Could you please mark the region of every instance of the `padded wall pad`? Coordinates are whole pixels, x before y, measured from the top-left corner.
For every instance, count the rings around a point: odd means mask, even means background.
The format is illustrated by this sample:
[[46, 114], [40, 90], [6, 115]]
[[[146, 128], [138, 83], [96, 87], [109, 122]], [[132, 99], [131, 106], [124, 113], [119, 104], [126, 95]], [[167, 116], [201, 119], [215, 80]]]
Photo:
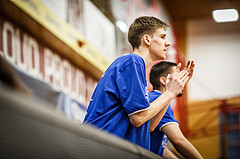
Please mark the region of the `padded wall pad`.
[[149, 151], [127, 141], [119, 138], [111, 134], [102, 131], [88, 125], [74, 123], [74, 121], [67, 119], [65, 116], [53, 109], [46, 103], [29, 98], [7, 89], [0, 87], [0, 158], [22, 158], [26, 159], [29, 158], [33, 159], [42, 158], [59, 158], [68, 159], [72, 158], [89, 159], [106, 159], [108, 158], [121, 159], [125, 158], [130, 159], [161, 158], [161, 157]]

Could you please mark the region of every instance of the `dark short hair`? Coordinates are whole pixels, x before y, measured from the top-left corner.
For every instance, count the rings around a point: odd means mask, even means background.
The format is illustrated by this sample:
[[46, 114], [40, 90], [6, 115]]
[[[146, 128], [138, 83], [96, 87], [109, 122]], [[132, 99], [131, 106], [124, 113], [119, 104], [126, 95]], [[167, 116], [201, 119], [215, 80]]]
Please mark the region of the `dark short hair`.
[[139, 48], [139, 47], [141, 43], [141, 39], [144, 34], [153, 35], [158, 28], [163, 28], [166, 30], [169, 26], [169, 25], [159, 19], [155, 17], [149, 16], [143, 16], [138, 18], [130, 25], [128, 33], [128, 40], [134, 49], [135, 48]]
[[167, 76], [170, 72], [170, 68], [174, 66], [177, 66], [176, 63], [164, 61], [160, 62], [152, 66], [154, 67], [151, 68], [150, 77], [150, 82], [152, 85], [154, 90], [159, 90], [160, 86], [160, 80], [159, 82], [160, 77], [167, 77]]

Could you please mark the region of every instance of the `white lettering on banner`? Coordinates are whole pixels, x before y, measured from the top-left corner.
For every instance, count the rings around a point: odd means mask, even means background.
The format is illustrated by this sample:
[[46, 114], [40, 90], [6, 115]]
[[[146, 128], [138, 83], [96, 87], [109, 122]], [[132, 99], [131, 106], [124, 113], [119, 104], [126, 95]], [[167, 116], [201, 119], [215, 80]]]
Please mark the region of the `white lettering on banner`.
[[30, 65], [29, 69], [30, 73], [37, 77], [41, 79], [41, 77], [39, 73], [40, 73], [40, 58], [38, 45], [36, 41], [36, 40], [31, 37], [29, 37], [29, 49], [30, 47], [29, 51], [31, 51], [27, 54], [31, 56], [29, 58]]
[[23, 62], [25, 63], [26, 67], [25, 69], [27, 70], [24, 70], [30, 73], [29, 70], [31, 66], [30, 64], [30, 60], [32, 60], [32, 57], [30, 53], [29, 55], [30, 51], [29, 44], [29, 40], [28, 35], [24, 33], [23, 36]]
[[16, 58], [16, 62], [18, 67], [23, 70], [26, 70], [26, 63], [24, 61], [24, 56], [21, 51], [21, 47], [20, 36], [20, 31], [18, 27], [16, 30], [15, 28], [15, 36], [14, 40], [15, 46]]
[[[87, 89], [86, 99], [91, 99], [91, 98], [93, 91], [90, 90], [94, 90], [97, 84], [97, 82], [96, 82], [92, 79], [91, 78], [87, 78], [86, 80], [88, 85], [89, 85], [89, 89]], [[90, 100], [87, 101], [90, 102]]]
[[53, 76], [55, 68], [54, 65], [53, 55], [49, 49], [45, 48], [44, 51], [44, 74], [45, 72], [44, 76], [45, 74], [44, 78], [46, 82], [51, 83], [53, 78], [52, 76]]
[[62, 90], [67, 94], [81, 103], [87, 105], [93, 91], [97, 82], [92, 78], [70, 63], [68, 60], [62, 58], [47, 47], [42, 46], [42, 44], [32, 37], [20, 29], [15, 27], [14, 25], [7, 21], [3, 21], [0, 25], [3, 25], [0, 27], [3, 37], [1, 43], [3, 43], [3, 49], [0, 48], [0, 54], [1, 54], [11, 61], [11, 62], [22, 70], [27, 72], [31, 75], [45, 81], [55, 87]]
[[22, 54], [19, 52], [21, 52], [20, 47], [20, 39], [19, 41], [20, 36], [20, 32], [18, 28], [16, 29], [15, 30], [15, 36], [13, 36], [14, 40], [13, 38], [14, 46], [13, 48], [15, 48], [14, 53], [16, 56], [16, 58], [15, 58], [17, 65], [19, 63], [18, 60], [18, 55]]
[[[86, 99], [90, 99], [91, 98], [87, 98], [86, 94], [87, 85], [85, 76], [84, 75], [81, 71], [77, 71], [76, 74], [76, 78], [75, 76], [76, 80], [76, 85], [79, 86], [83, 86], [81, 87], [76, 87], [78, 94], [79, 94], [83, 95], [79, 97], [79, 100], [84, 103], [86, 103]], [[91, 86], [89, 85], [87, 86], [89, 87]], [[84, 98], [85, 96], [86, 98]], [[78, 89], [79, 88], [81, 89]]]
[[44, 69], [45, 75], [44, 79], [48, 82], [52, 84], [54, 86], [59, 89], [61, 89], [66, 93], [67, 93], [71, 94], [73, 98], [78, 100], [81, 103], [87, 104], [88, 100], [92, 97], [87, 96], [86, 91], [93, 93], [92, 92], [95, 87], [91, 85], [94, 84], [94, 80], [90, 78], [88, 78], [92, 80], [87, 80], [91, 82], [86, 83], [86, 78], [83, 72], [71, 65], [70, 64], [69, 62], [65, 60], [61, 61], [59, 56], [55, 54], [55, 56], [50, 49], [45, 48], [44, 51], [44, 56], [45, 62]]
[[[80, 79], [77, 79], [78, 75], [76, 74], [78, 74], [78, 70], [76, 69], [75, 68], [75, 73], [73, 75], [73, 82], [72, 89], [73, 95], [72, 93], [73, 97], [74, 99], [75, 97], [75, 99], [79, 96], [78, 100], [81, 101], [80, 97], [81, 95], [79, 97], [80, 91], [79, 87], [80, 89], [79, 85], [80, 87], [78, 80]], [[82, 103], [84, 103], [83, 101]]]
[[55, 54], [55, 56], [49, 49], [45, 48], [44, 51], [44, 58], [45, 63], [44, 68], [45, 76], [45, 80], [50, 83], [55, 87], [59, 89], [61, 89], [66, 93], [70, 93], [75, 100], [76, 98], [79, 102], [83, 103], [87, 103], [88, 99], [92, 98], [86, 95], [87, 89], [90, 93], [91, 92], [93, 91], [94, 87], [92, 86], [93, 82], [86, 83], [86, 79], [84, 73], [73, 66], [67, 61], [65, 60], [61, 61], [59, 56]]
[[63, 83], [61, 83], [63, 80], [61, 78], [63, 74], [62, 70], [60, 66], [61, 66], [61, 61], [60, 57], [56, 54], [54, 55], [53, 56], [53, 64], [54, 62], [53, 72], [52, 72], [54, 75], [53, 81], [53, 85], [56, 87], [61, 88], [63, 87]]
[[[15, 51], [13, 51], [14, 45], [14, 38], [13, 40], [14, 32], [14, 27], [9, 22], [5, 22], [3, 25], [3, 39], [6, 39], [3, 42], [3, 51], [5, 54], [6, 58], [7, 58], [13, 63], [15, 63], [15, 58], [14, 60], [15, 55]], [[10, 39], [10, 44], [9, 42]]]
[[63, 80], [64, 84], [63, 82], [63, 87], [62, 87], [65, 93], [66, 92], [68, 94], [70, 93], [71, 89], [71, 84], [70, 80], [71, 82], [71, 77], [72, 73], [71, 73], [72, 71], [70, 70], [72, 70], [69, 62], [65, 60], [63, 60], [62, 71], [63, 69], [63, 75], [62, 73]]
[[[22, 46], [21, 45], [20, 34], [19, 37], [18, 42], [15, 43], [19, 43], [19, 48], [20, 52], [18, 52], [19, 54], [17, 56], [17, 66], [23, 70], [26, 71], [27, 69], [27, 45], [25, 41], [26, 41], [27, 37], [26, 33], [25, 35], [24, 33], [23, 36]], [[22, 51], [21, 51], [20, 47], [22, 47]], [[20, 32], [18, 28], [17, 30]]]

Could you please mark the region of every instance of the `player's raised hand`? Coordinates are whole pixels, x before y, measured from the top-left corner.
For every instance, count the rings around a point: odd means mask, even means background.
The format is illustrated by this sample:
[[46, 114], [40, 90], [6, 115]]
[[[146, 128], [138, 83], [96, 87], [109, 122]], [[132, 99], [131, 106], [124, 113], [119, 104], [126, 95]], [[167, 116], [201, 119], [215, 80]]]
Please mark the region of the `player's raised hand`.
[[188, 70], [189, 74], [189, 78], [187, 82], [192, 78], [195, 66], [195, 62], [192, 60], [193, 61], [188, 60], [187, 64], [184, 69]]
[[189, 74], [188, 69], [182, 69], [184, 70], [180, 71], [181, 64], [182, 63], [178, 64], [176, 68], [172, 74], [171, 75], [169, 74], [166, 79], [166, 83], [165, 87], [166, 91], [169, 91], [172, 95], [172, 97], [174, 97], [178, 94], [181, 93], [185, 85], [189, 79]]

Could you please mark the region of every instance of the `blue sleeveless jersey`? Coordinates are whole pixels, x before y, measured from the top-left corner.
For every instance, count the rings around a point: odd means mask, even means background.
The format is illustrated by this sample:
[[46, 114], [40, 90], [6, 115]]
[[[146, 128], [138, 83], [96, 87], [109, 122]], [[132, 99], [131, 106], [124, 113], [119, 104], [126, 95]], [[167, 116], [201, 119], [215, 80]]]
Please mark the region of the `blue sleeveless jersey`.
[[85, 117], [84, 122], [94, 125], [101, 129], [114, 134], [122, 138], [126, 139], [147, 149], [150, 150], [150, 121], [148, 121], [139, 127], [134, 127], [129, 120], [129, 116], [140, 111], [147, 109], [150, 105], [148, 99], [147, 85], [146, 76], [146, 69], [144, 61], [141, 57], [135, 54], [127, 54], [116, 59], [109, 67], [105, 72], [101, 78], [94, 92], [88, 107], [87, 113]]

